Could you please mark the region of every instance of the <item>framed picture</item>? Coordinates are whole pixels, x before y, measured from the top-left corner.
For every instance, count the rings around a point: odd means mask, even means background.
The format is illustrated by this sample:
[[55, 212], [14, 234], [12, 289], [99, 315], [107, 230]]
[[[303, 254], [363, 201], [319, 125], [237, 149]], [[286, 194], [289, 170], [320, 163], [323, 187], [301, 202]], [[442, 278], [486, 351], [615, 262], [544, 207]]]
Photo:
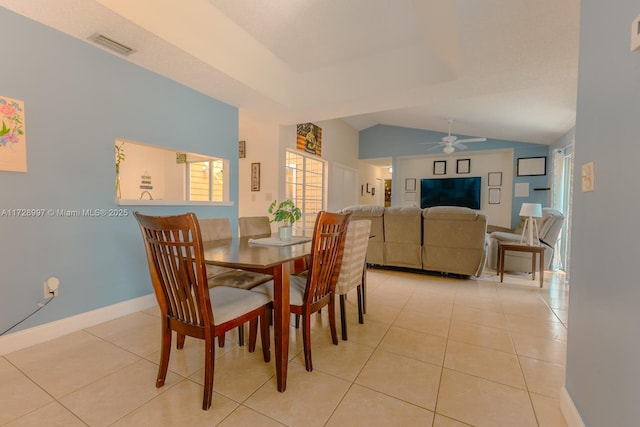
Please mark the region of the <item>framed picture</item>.
[[365, 192], [365, 186], [363, 183], [361, 186], [361, 196], [364, 196]]
[[500, 172], [489, 172], [488, 175], [488, 186], [501, 186], [502, 184], [502, 173]]
[[371, 184], [367, 183], [366, 184], [366, 193], [371, 193]]
[[517, 176], [541, 176], [546, 175], [546, 164], [547, 156], [541, 157], [517, 158]]
[[447, 162], [445, 161], [434, 161], [433, 164], [433, 175], [445, 175], [446, 173], [446, 166]]
[[406, 178], [405, 181], [405, 191], [416, 191], [416, 179], [414, 178]]
[[242, 140], [243, 141], [239, 141], [239, 158], [245, 158], [246, 156], [246, 141]]
[[371, 190], [371, 195], [374, 196], [375, 194], [375, 187], [372, 187]]
[[501, 193], [501, 189], [499, 188], [490, 188], [489, 191], [489, 198], [488, 203], [491, 204], [500, 204]]
[[251, 166], [251, 191], [260, 191], [260, 163], [252, 163]]
[[456, 169], [456, 173], [459, 174], [469, 174], [470, 172], [470, 159], [459, 159], [457, 160]]

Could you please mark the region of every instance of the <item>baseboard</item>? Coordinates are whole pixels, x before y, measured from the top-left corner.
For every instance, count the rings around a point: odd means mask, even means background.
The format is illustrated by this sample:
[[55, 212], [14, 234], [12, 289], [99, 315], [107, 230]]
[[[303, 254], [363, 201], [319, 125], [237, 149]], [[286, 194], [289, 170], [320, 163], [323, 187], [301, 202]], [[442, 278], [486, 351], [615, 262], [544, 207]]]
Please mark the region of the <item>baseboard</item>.
[[567, 387], [562, 387], [560, 395], [560, 408], [563, 415], [567, 423], [568, 427], [585, 427], [585, 425], [566, 388]]
[[0, 356], [37, 344], [107, 321], [151, 307], [157, 304], [154, 293], [122, 302], [48, 323], [0, 337]]

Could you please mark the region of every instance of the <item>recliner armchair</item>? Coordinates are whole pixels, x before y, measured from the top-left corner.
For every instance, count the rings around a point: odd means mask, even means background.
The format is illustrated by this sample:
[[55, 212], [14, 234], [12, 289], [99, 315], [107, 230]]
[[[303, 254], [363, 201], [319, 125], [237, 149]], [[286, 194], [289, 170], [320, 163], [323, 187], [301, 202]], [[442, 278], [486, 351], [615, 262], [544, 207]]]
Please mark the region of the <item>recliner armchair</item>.
[[[542, 208], [542, 218], [537, 219], [537, 224], [540, 244], [545, 248], [544, 253], [544, 265], [545, 269], [549, 269], [551, 265], [555, 245], [559, 237], [564, 221], [564, 215], [558, 210], [551, 208]], [[524, 221], [521, 221], [520, 225], [514, 230], [502, 231], [493, 231], [488, 235], [489, 243], [487, 266], [493, 270], [497, 270], [498, 246], [499, 243], [520, 243], [521, 240]], [[508, 251], [505, 254], [505, 271], [530, 273], [532, 264], [531, 259], [532, 253]]]

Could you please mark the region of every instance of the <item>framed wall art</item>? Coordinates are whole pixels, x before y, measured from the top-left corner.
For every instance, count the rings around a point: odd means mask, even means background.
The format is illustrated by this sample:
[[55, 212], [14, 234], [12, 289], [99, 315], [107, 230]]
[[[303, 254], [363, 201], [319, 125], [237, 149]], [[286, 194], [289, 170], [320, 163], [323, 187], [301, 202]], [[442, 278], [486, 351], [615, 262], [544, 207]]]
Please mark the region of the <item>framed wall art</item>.
[[517, 176], [541, 176], [546, 175], [546, 163], [547, 157], [543, 156], [541, 157], [537, 157], [517, 158]]
[[322, 141], [322, 129], [316, 125], [311, 123], [305, 123], [303, 124], [297, 124], [297, 128], [296, 145], [297, 149], [302, 150], [306, 152], [321, 157]]
[[243, 141], [239, 141], [239, 158], [246, 158], [246, 141], [242, 140]]
[[406, 178], [405, 181], [405, 191], [416, 191], [416, 178]]
[[417, 193], [415, 192], [408, 192], [404, 193], [404, 200], [407, 201], [416, 201], [417, 199]]
[[500, 172], [489, 172], [488, 175], [488, 186], [501, 186], [502, 184], [502, 173]]
[[470, 172], [470, 159], [458, 159], [456, 165], [456, 173], [459, 174], [469, 174]]
[[445, 161], [434, 161], [433, 164], [433, 175], [445, 175], [446, 173], [446, 168], [447, 162]]
[[489, 198], [488, 203], [491, 204], [500, 204], [501, 200], [501, 189], [499, 188], [490, 188], [489, 191]]
[[260, 191], [260, 163], [252, 163], [251, 166], [251, 191]]
[[26, 141], [24, 119], [25, 121], [25, 109], [23, 101], [1, 96], [0, 97], [0, 170], [4, 171], [19, 172], [27, 172], [27, 158]]

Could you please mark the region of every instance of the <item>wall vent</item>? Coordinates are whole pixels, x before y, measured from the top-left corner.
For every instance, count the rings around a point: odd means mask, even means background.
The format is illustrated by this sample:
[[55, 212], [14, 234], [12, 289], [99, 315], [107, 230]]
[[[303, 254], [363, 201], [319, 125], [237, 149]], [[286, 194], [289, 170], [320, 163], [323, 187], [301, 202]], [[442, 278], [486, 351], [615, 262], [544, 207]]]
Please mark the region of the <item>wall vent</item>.
[[127, 56], [136, 51], [135, 50], [110, 38], [98, 33], [95, 33], [87, 39], [93, 42], [117, 53], [124, 56]]

